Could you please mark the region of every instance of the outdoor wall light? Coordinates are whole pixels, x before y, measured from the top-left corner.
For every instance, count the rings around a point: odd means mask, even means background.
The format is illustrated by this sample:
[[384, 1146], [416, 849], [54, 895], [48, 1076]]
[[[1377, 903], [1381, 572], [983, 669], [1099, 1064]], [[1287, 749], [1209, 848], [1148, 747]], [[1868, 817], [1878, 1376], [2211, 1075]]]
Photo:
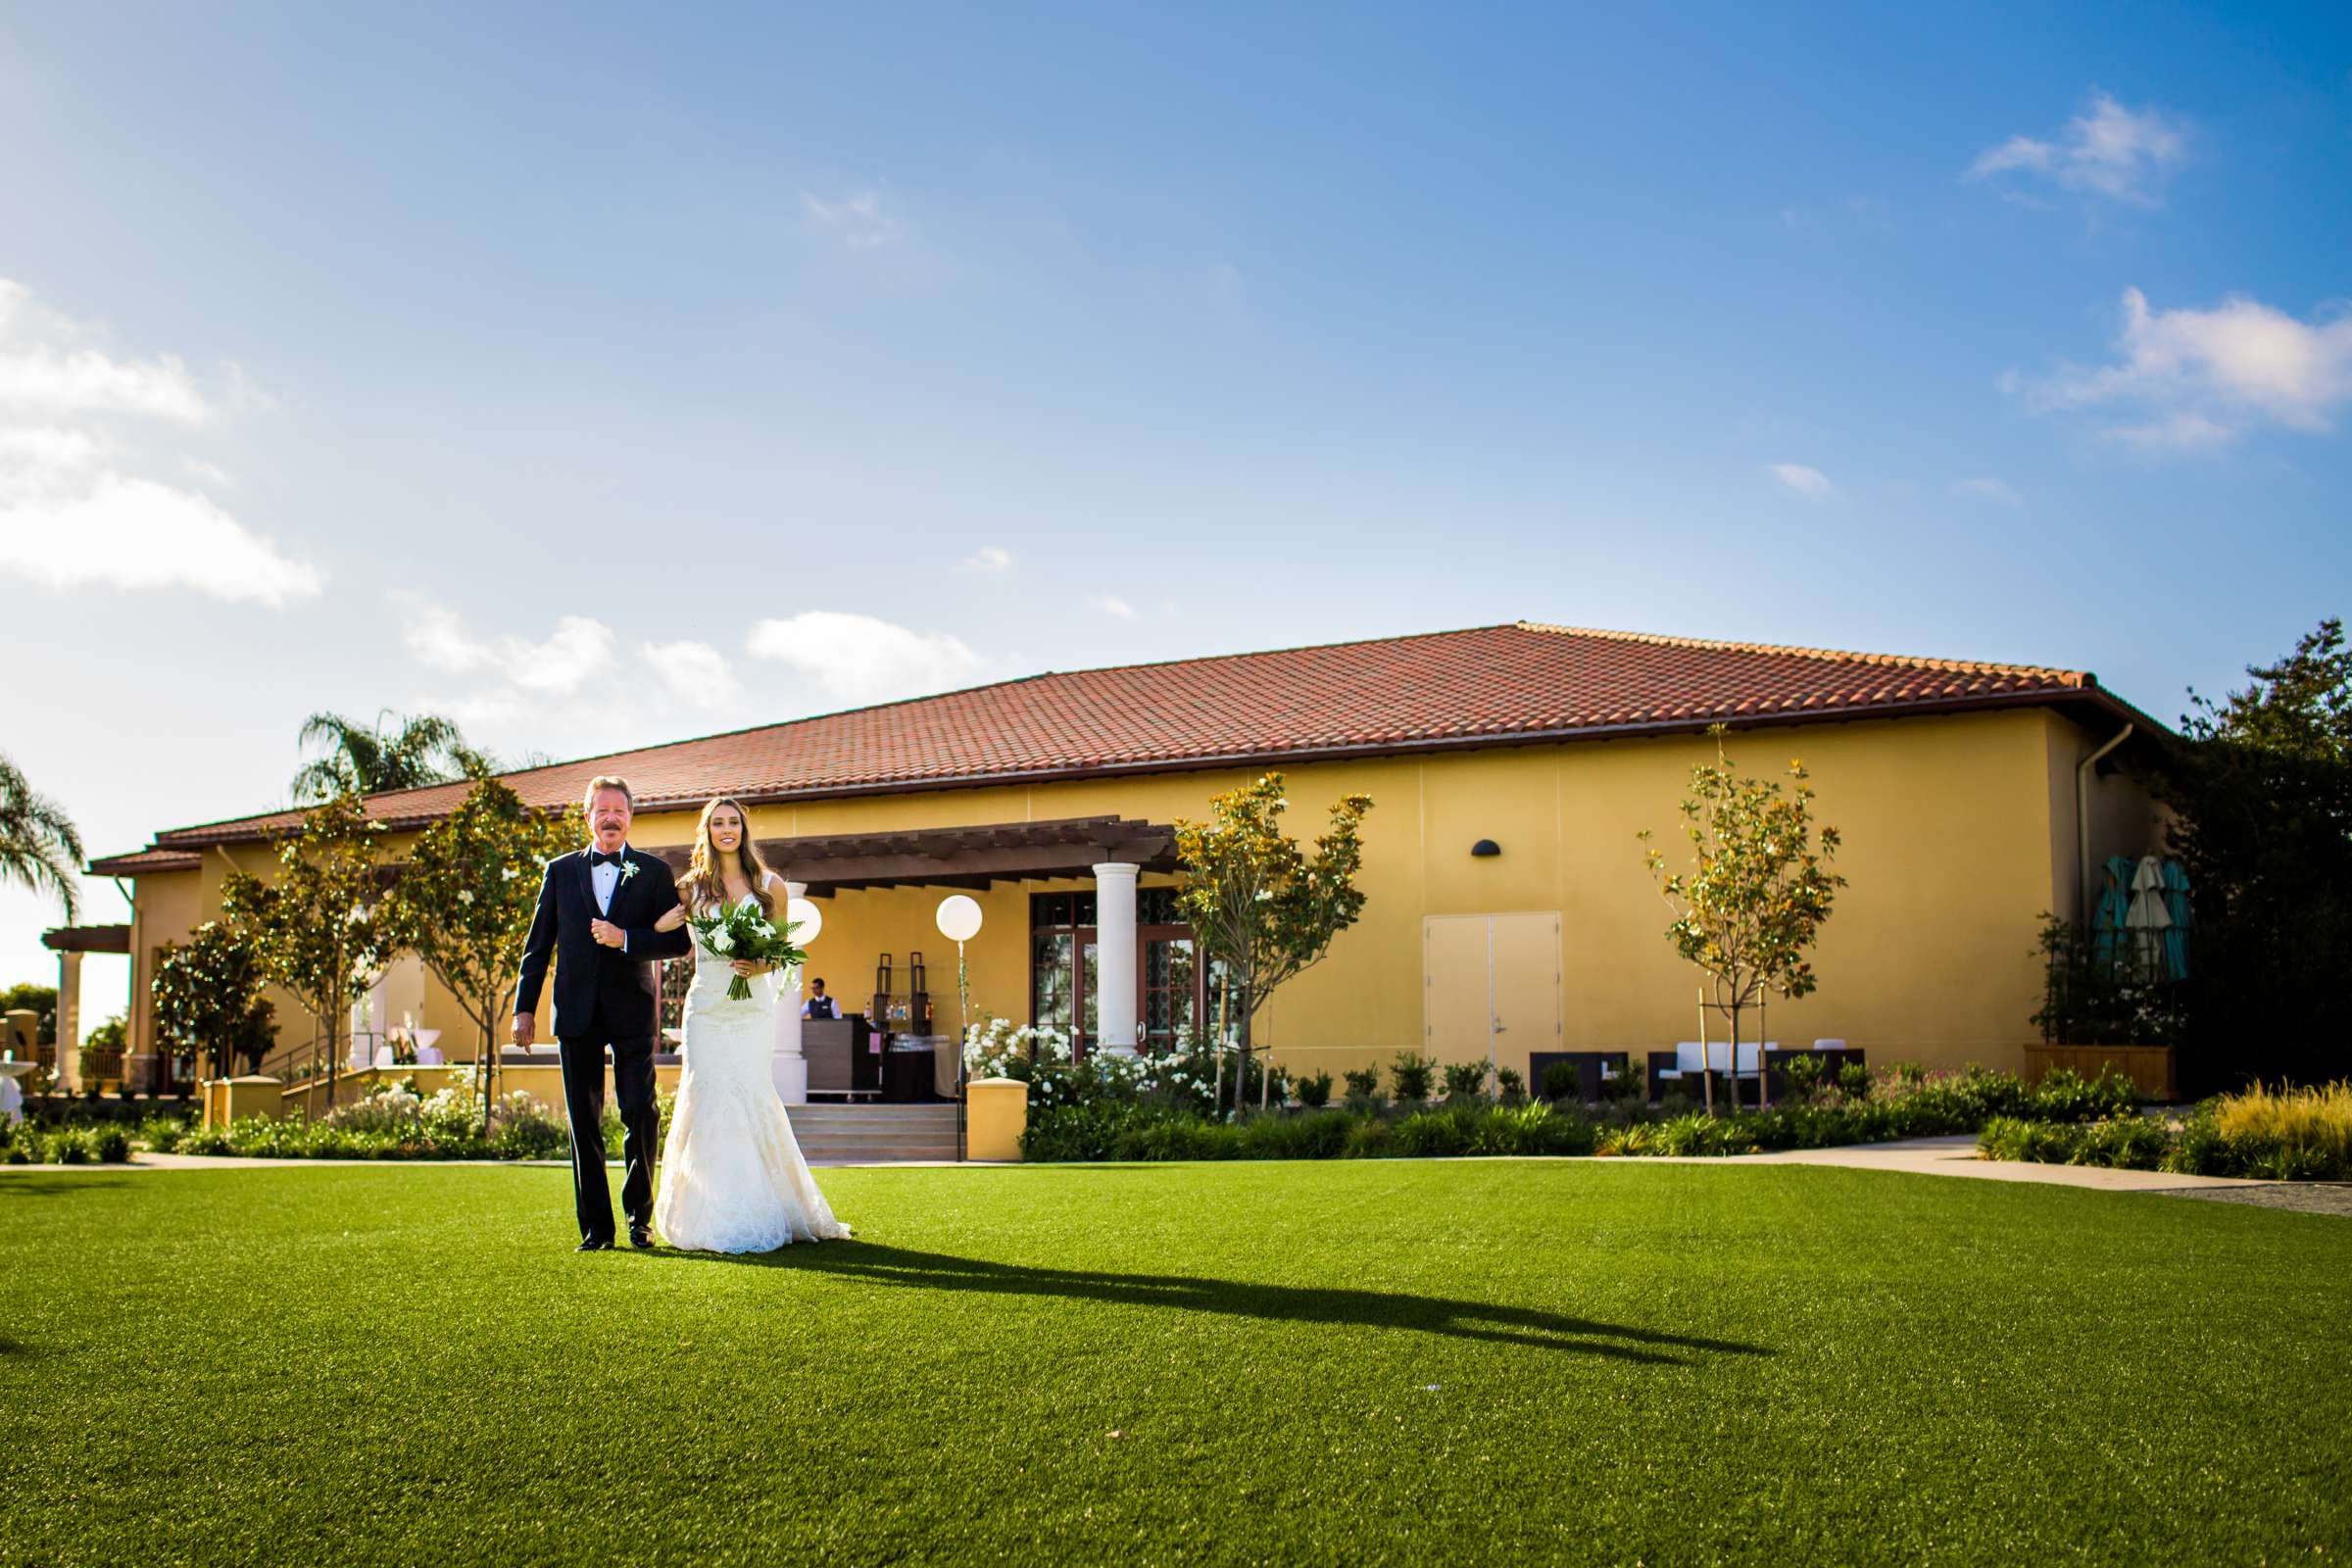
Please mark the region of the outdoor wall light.
[[1470, 853], [1473, 858], [1488, 858], [1499, 856], [1501, 852], [1496, 842], [1491, 839], [1481, 839], [1472, 846]]

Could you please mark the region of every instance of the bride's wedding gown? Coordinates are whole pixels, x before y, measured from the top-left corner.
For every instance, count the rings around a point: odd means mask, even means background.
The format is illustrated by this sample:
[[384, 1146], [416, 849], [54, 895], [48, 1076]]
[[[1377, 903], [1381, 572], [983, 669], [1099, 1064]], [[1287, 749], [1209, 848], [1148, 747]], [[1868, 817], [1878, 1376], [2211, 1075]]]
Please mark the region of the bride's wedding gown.
[[729, 961], [707, 951], [697, 939], [695, 979], [685, 1002], [681, 1081], [663, 1149], [655, 1219], [662, 1235], [676, 1248], [718, 1252], [768, 1251], [794, 1242], [846, 1239], [851, 1229], [836, 1220], [802, 1154], [772, 1077], [777, 981], [773, 975], [754, 977], [749, 1000], [731, 1001], [724, 996], [733, 974]]

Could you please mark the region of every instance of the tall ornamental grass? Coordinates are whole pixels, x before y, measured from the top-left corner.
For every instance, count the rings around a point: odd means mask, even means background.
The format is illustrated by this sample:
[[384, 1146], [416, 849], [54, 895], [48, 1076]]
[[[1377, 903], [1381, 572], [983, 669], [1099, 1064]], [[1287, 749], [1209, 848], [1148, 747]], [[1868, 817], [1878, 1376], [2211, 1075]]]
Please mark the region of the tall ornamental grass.
[[2323, 1086], [2274, 1090], [2259, 1084], [2241, 1094], [2224, 1097], [2214, 1107], [2214, 1128], [2223, 1138], [2268, 1141], [2342, 1169], [2352, 1165], [2352, 1081], [2340, 1081]]
[[2155, 1170], [2177, 1173], [2292, 1181], [2352, 1180], [2352, 1082], [2278, 1091], [2261, 1086], [2204, 1102], [2185, 1115], [2160, 1119], [2118, 1114], [2079, 1123], [2035, 1122], [2005, 1116], [1988, 1121], [1979, 1138], [1983, 1158]]

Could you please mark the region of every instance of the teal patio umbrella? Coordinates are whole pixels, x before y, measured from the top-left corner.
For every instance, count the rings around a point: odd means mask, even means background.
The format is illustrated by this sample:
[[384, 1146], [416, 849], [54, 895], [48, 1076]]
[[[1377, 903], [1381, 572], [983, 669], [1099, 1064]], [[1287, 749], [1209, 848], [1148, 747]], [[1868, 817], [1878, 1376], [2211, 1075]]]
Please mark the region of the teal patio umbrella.
[[2174, 980], [2186, 979], [2188, 969], [2188, 935], [2192, 920], [2188, 877], [2179, 860], [2167, 858], [2162, 864], [2163, 894], [2172, 924], [2163, 933], [2168, 972]]
[[2091, 936], [2093, 955], [2102, 965], [2112, 965], [2119, 956], [2131, 903], [2130, 889], [2135, 874], [2135, 863], [2130, 857], [2112, 856], [2103, 862], [2104, 887], [2094, 907]]

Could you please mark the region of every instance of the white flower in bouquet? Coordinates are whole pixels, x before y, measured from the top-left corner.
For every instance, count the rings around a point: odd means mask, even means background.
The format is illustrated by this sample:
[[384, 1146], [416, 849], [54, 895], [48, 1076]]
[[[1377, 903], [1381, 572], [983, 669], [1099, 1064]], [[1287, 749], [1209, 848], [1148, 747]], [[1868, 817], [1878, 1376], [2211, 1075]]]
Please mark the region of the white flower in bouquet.
[[714, 953], [725, 955], [732, 952], [734, 945], [732, 933], [722, 925], [714, 930], [710, 937], [709, 945]]

